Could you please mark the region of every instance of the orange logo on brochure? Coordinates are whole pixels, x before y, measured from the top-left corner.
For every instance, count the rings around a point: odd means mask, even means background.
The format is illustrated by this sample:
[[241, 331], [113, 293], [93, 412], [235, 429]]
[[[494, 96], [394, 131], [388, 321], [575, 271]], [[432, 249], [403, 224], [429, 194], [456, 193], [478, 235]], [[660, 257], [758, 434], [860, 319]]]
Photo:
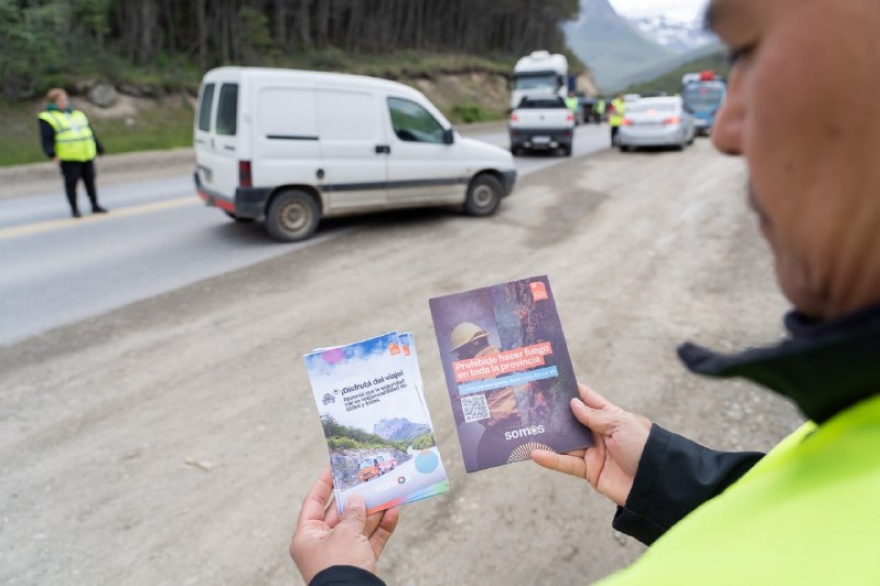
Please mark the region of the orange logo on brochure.
[[545, 284], [546, 283], [539, 281], [529, 283], [530, 288], [534, 301], [547, 300], [548, 296]]
[[400, 353], [400, 349], [397, 343], [391, 343], [389, 346], [389, 351], [392, 356], [396, 355]]

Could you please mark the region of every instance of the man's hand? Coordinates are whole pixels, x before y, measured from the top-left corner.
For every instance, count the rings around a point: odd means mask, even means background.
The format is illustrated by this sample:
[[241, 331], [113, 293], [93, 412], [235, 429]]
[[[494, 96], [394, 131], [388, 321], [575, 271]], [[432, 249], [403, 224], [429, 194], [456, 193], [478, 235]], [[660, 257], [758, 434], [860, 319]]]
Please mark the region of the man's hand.
[[304, 501], [290, 546], [289, 553], [307, 585], [321, 571], [335, 565], [357, 566], [376, 574], [376, 562], [396, 527], [399, 517], [398, 510], [391, 509], [366, 516], [364, 500], [358, 495], [350, 496], [343, 515], [339, 516], [335, 505], [327, 508], [333, 486], [329, 465], [323, 471]]
[[650, 432], [651, 422], [645, 417], [628, 412], [612, 404], [590, 388], [579, 383], [580, 399], [571, 399], [571, 409], [576, 418], [593, 432], [594, 445], [586, 450], [578, 450], [563, 455], [544, 450], [531, 451], [531, 459], [543, 467], [586, 479], [595, 489], [618, 505], [623, 506], [632, 487], [635, 474]]

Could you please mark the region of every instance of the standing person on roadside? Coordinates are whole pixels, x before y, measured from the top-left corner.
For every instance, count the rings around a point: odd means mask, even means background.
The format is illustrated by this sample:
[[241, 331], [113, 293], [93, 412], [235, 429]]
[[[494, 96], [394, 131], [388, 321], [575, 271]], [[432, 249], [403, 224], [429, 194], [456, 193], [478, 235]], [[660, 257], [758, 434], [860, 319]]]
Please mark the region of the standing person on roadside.
[[81, 217], [77, 200], [77, 183], [82, 179], [94, 213], [104, 213], [108, 211], [99, 205], [95, 183], [95, 157], [104, 153], [103, 148], [94, 133], [85, 114], [81, 110], [71, 109], [68, 95], [63, 89], [53, 88], [47, 92], [47, 109], [38, 115], [43, 150], [47, 157], [58, 163], [63, 176], [66, 195], [70, 205], [72, 217]]
[[617, 136], [620, 126], [622, 125], [625, 113], [626, 105], [622, 95], [618, 94], [616, 98], [611, 101], [608, 119], [611, 132], [611, 140], [612, 146], [616, 146], [617, 142]]
[[580, 101], [573, 90], [568, 92], [568, 96], [565, 100], [566, 105], [573, 114], [575, 118], [576, 125], [580, 124], [580, 117], [579, 113], [580, 105]]
[[[733, 64], [726, 101], [719, 113], [711, 141], [723, 153], [744, 158], [751, 177], [748, 196], [773, 255], [778, 284], [794, 307], [784, 320], [791, 335], [774, 345], [725, 356], [687, 343], [678, 352], [692, 372], [715, 377], [746, 377], [794, 401], [809, 421], [766, 454], [712, 451], [621, 409], [584, 386], [571, 406], [576, 418], [594, 431], [594, 447], [564, 455], [535, 450], [531, 458], [541, 466], [581, 478], [619, 506], [612, 525], [651, 546], [635, 564], [601, 582], [610, 586], [657, 584], [813, 584], [880, 585], [880, 449], [880, 169], [875, 160], [880, 148], [880, 80], [875, 68], [880, 58], [880, 4], [875, 0], [710, 0], [706, 22], [731, 49]], [[338, 576], [334, 584], [381, 584], [373, 573], [381, 547], [373, 547], [370, 556], [360, 543], [386, 542], [397, 518], [362, 521], [355, 540], [330, 527], [334, 541], [319, 542], [298, 526], [290, 550], [303, 576], [323, 573], [312, 584]], [[851, 108], [834, 108], [840, 86], [848, 88]], [[368, 557], [369, 565], [353, 557], [356, 551]]]

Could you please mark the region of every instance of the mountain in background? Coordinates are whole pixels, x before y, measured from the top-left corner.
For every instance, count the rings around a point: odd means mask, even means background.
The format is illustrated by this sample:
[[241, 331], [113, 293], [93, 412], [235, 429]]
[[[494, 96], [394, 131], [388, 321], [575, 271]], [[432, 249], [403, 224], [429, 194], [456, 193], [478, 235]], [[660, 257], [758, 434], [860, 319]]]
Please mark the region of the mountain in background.
[[711, 32], [704, 28], [702, 21], [687, 22], [671, 19], [661, 15], [641, 18], [631, 18], [630, 21], [642, 32], [650, 38], [663, 45], [679, 52], [688, 52], [718, 41], [717, 37]]
[[579, 18], [562, 26], [569, 47], [579, 59], [590, 67], [600, 88], [605, 93], [625, 85], [624, 79], [632, 73], [658, 63], [677, 54], [676, 50], [662, 45], [647, 36], [633, 24], [618, 14], [607, 0], [581, 0], [581, 8]]
[[580, 14], [577, 20], [566, 23], [563, 27], [568, 46], [577, 57], [590, 67], [602, 92], [607, 94], [619, 91], [629, 85], [658, 77], [688, 62], [716, 53], [720, 50], [720, 44], [711, 34], [704, 31], [700, 23], [683, 23], [662, 17], [646, 18], [630, 20], [618, 14], [608, 0], [580, 0]]
[[410, 441], [420, 436], [430, 432], [431, 428], [427, 425], [414, 423], [404, 418], [394, 418], [392, 419], [383, 419], [376, 423], [374, 427], [373, 433], [389, 441]]

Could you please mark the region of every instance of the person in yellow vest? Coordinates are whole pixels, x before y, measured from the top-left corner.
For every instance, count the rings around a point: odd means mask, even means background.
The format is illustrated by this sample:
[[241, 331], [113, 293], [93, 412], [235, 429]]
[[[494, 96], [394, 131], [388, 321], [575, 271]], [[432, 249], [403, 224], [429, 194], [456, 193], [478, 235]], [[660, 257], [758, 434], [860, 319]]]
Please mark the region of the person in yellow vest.
[[606, 108], [606, 102], [603, 97], [599, 97], [596, 101], [594, 106], [594, 110], [597, 122], [597, 123], [601, 123], [605, 120]]
[[570, 91], [565, 101], [567, 107], [571, 110], [575, 117], [576, 124], [580, 124], [579, 108], [580, 110], [580, 99], [576, 96], [574, 91]]
[[[789, 333], [780, 343], [724, 355], [687, 343], [678, 350], [690, 371], [713, 378], [743, 377], [791, 400], [802, 412], [807, 422], [768, 452], [720, 452], [700, 445], [620, 408], [585, 386], [570, 407], [578, 420], [594, 432], [595, 446], [565, 455], [536, 450], [530, 455], [537, 465], [583, 479], [618, 506], [611, 525], [650, 546], [635, 564], [601, 581], [602, 586], [661, 585], [880, 585], [880, 359], [880, 169], [875, 160], [880, 148], [880, 78], [875, 71], [880, 58], [880, 2], [869, 0], [709, 0], [705, 22], [730, 47], [732, 64], [726, 100], [717, 116], [711, 142], [724, 154], [743, 157], [750, 175], [748, 198], [773, 255], [778, 286], [794, 307], [784, 320]], [[367, 517], [360, 502], [352, 503], [341, 518], [322, 511], [332, 489], [327, 469], [304, 504], [289, 550], [296, 565], [310, 586], [384, 583], [375, 575], [377, 560], [399, 521], [396, 510]], [[842, 86], [848, 88], [848, 108], [831, 108]]]
[[80, 179], [83, 180], [93, 213], [107, 213], [106, 209], [99, 205], [95, 183], [96, 173], [94, 163], [95, 157], [104, 153], [103, 148], [92, 129], [86, 116], [81, 110], [71, 109], [68, 94], [61, 88], [52, 88], [46, 95], [47, 107], [38, 117], [43, 151], [47, 157], [58, 163], [64, 179], [64, 185], [72, 216], [77, 218], [81, 216], [77, 200], [77, 185]]
[[611, 140], [612, 146], [617, 145], [617, 136], [619, 129], [622, 124], [625, 115], [626, 105], [622, 95], [618, 94], [618, 96], [611, 101], [608, 120], [611, 131]]

